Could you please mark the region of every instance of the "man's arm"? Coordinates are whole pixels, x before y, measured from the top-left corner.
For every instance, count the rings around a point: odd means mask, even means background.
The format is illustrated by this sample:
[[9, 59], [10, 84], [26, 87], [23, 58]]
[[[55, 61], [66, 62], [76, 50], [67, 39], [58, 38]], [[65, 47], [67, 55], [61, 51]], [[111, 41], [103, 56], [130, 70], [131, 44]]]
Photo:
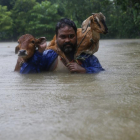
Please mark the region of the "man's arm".
[[[41, 60], [41, 57], [43, 53], [43, 52], [45, 49], [47, 45], [46, 42], [38, 46], [38, 52], [35, 52], [34, 56], [33, 57], [31, 62], [34, 63], [36, 63], [37, 60], [38, 62], [40, 58]], [[24, 61], [22, 57], [18, 57], [17, 62], [15, 68], [14, 72], [15, 71], [20, 71], [21, 67], [22, 69], [26, 67], [27, 65]], [[31, 67], [28, 69], [28, 72], [30, 68], [30, 72], [33, 72], [33, 69], [35, 68]], [[38, 58], [38, 60], [36, 59]], [[28, 73], [27, 71], [26, 73]], [[25, 66], [22, 66], [23, 65]]]
[[75, 62], [69, 63], [67, 66], [70, 71], [71, 72], [86, 73], [97, 73], [101, 71], [105, 71], [104, 70], [101, 65], [98, 59], [93, 55], [91, 55], [91, 56], [87, 58], [83, 61], [82, 60], [82, 64], [80, 65]]
[[[54, 60], [55, 60], [58, 55], [52, 50], [45, 50], [46, 46], [46, 43], [45, 43], [41, 45], [40, 45], [38, 49], [39, 50], [35, 52], [33, 56], [28, 62], [24, 62], [21, 66], [20, 69], [20, 73], [24, 74], [33, 73], [38, 73], [44, 70], [47, 71], [49, 70], [50, 66]], [[18, 65], [20, 65], [20, 61], [19, 60]]]
[[41, 70], [41, 62], [43, 53], [41, 53], [37, 51], [36, 51], [33, 56], [34, 57], [30, 58], [31, 59], [27, 62], [25, 62], [21, 65], [20, 69], [20, 73], [22, 74], [35, 73], [39, 73]]
[[86, 60], [84, 60], [81, 66], [85, 68], [87, 74], [88, 73], [97, 73], [103, 71], [104, 71], [104, 70], [101, 65], [97, 57], [93, 55], [89, 56]]
[[[35, 70], [35, 63], [36, 65], [38, 61], [39, 62], [42, 56], [43, 52], [45, 49], [47, 45], [45, 41], [44, 43], [39, 45], [38, 48], [38, 52], [36, 51], [34, 55], [28, 62], [24, 62], [24, 59], [22, 57], [18, 57], [17, 62], [15, 68], [14, 72], [15, 71], [21, 71], [19, 72], [23, 73], [38, 72], [36, 71]], [[25, 72], [24, 70], [25, 68]]]
[[44, 54], [40, 54], [39, 52], [36, 52], [29, 62], [23, 63], [23, 64], [20, 70], [20, 73], [24, 74], [31, 73], [38, 73], [42, 71], [49, 71], [50, 69], [50, 67], [56, 58], [57, 58], [58, 54], [52, 50], [46, 50], [42, 53]]

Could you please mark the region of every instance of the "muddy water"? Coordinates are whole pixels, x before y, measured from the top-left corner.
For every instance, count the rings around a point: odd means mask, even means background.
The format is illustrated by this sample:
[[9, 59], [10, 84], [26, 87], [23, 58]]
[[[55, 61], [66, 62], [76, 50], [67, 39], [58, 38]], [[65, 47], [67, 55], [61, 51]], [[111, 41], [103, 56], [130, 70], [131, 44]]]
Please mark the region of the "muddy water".
[[16, 72], [13, 72], [17, 57], [14, 53], [14, 48], [17, 43], [6, 42], [8, 43], [0, 43], [0, 121], [0, 140], [133, 140], [140, 140], [140, 40], [100, 40], [100, 50], [95, 54], [98, 58], [106, 71], [98, 74], [81, 74], [59, 73], [46, 73], [22, 75]]

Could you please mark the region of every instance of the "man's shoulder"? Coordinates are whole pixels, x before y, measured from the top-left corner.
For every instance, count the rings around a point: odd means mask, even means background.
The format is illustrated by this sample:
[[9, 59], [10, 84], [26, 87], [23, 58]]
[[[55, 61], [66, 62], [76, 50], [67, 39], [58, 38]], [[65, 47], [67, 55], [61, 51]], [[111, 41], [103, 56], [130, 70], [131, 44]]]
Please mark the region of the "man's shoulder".
[[54, 50], [48, 49], [44, 51], [43, 54], [42, 60], [44, 61], [44, 62], [49, 60], [51, 64], [58, 56], [58, 55]]
[[43, 54], [43, 55], [47, 55], [49, 54], [52, 55], [50, 54], [54, 55], [52, 54], [57, 55], [57, 54], [54, 50], [50, 49], [48, 49], [44, 51]]
[[36, 50], [34, 54], [34, 57], [38, 57], [36, 58], [41, 57], [39, 58], [44, 57], [42, 58], [47, 57], [53, 57], [54, 56], [55, 57], [59, 55], [53, 50], [49, 49], [46, 50], [42, 53], [40, 53], [40, 52]]

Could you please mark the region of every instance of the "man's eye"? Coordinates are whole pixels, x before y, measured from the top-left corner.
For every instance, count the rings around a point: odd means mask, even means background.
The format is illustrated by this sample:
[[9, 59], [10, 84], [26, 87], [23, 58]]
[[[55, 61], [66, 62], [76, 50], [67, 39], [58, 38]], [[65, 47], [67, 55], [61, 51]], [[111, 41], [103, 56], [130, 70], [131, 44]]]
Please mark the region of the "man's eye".
[[69, 38], [70, 39], [74, 38], [76, 36], [73, 34], [69, 34], [71, 35], [61, 35], [60, 38], [63, 39]]
[[65, 39], [67, 37], [65, 35], [61, 35], [60, 38]]
[[76, 35], [72, 34], [68, 36], [70, 37], [69, 38], [71, 39], [75, 37], [75, 36]]

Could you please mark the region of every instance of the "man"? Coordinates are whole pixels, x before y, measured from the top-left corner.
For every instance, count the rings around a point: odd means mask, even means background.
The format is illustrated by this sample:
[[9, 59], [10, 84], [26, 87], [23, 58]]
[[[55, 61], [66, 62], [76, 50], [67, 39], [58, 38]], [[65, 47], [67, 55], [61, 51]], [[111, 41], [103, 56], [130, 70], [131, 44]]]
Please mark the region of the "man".
[[[70, 63], [66, 65], [65, 64], [58, 54], [54, 51], [50, 49], [51, 50], [45, 50], [46, 46], [46, 42], [45, 44], [39, 46], [38, 51], [36, 51], [33, 57], [27, 62], [22, 64], [20, 69], [20, 73], [24, 74], [31, 73], [38, 73], [42, 71], [59, 71], [61, 68], [61, 70], [66, 69], [71, 72], [82, 73], [96, 73], [104, 70], [100, 64], [97, 58], [93, 55], [92, 55], [88, 57], [84, 60], [80, 61], [80, 63], [78, 63], [73, 61], [77, 43], [77, 29], [75, 23], [69, 19], [65, 18], [59, 21], [56, 26], [56, 42], [61, 51], [63, 51]], [[17, 62], [20, 66], [22, 59], [21, 61], [19, 57], [19, 59]], [[84, 55], [86, 54], [81, 54]]]

